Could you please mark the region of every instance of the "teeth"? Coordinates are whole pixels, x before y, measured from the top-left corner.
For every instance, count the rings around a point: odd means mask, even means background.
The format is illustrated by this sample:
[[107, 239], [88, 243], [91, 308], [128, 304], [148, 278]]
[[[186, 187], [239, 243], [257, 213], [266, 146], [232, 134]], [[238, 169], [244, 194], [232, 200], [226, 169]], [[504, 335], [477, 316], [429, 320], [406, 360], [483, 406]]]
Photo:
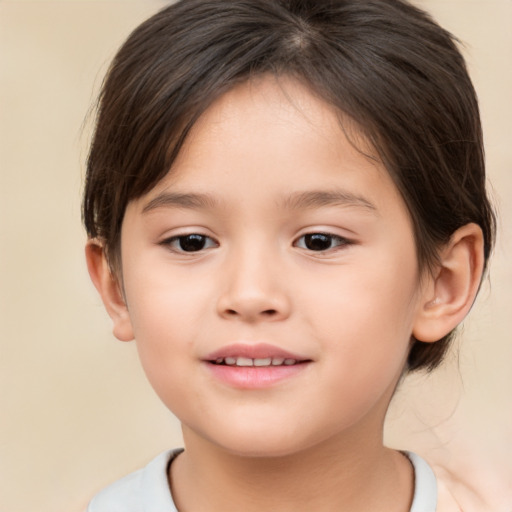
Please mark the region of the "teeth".
[[263, 359], [254, 359], [254, 366], [270, 366], [272, 362], [272, 359], [270, 358], [265, 358]]
[[278, 357], [274, 358], [257, 358], [255, 359], [243, 357], [227, 357], [225, 358], [217, 358], [215, 361], [216, 364], [224, 364], [229, 366], [250, 367], [254, 366], [257, 367], [280, 366], [284, 364], [288, 366], [296, 364], [297, 360], [289, 358], [286, 359]]

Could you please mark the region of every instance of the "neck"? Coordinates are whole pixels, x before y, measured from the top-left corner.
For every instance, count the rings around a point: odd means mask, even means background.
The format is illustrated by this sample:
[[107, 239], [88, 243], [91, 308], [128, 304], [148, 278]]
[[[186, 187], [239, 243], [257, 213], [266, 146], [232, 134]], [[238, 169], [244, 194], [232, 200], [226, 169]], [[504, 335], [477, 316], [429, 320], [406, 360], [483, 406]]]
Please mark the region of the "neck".
[[171, 466], [171, 486], [174, 499], [180, 512], [206, 511], [215, 512], [278, 510], [282, 512], [349, 510], [353, 512], [365, 511], [408, 512], [412, 500], [413, 478], [411, 465], [403, 455], [383, 447], [381, 438], [364, 436], [364, 442], [358, 442], [345, 434], [342, 439], [330, 440], [292, 454], [276, 457], [248, 457], [230, 453], [184, 429], [186, 450]]

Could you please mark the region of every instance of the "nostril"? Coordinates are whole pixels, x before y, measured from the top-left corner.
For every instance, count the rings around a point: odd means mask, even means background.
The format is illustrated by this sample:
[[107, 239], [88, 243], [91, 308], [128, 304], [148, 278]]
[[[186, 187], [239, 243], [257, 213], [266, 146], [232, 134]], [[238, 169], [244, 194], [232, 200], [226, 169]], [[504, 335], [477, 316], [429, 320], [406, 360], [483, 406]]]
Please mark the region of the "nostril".
[[[277, 315], [277, 310], [273, 309], [266, 309], [268, 310], [264, 310], [260, 313], [262, 316], [269, 317]], [[239, 312], [233, 309], [228, 309], [225, 311], [227, 315], [232, 316], [238, 316]]]

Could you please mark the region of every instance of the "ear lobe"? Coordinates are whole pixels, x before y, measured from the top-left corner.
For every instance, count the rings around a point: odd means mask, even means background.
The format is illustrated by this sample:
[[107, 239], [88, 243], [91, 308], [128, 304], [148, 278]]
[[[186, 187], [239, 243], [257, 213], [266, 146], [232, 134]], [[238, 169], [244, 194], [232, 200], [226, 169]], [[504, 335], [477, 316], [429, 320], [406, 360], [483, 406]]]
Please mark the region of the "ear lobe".
[[87, 265], [90, 277], [101, 297], [104, 305], [113, 322], [113, 334], [121, 341], [130, 341], [134, 339], [129, 313], [118, 280], [111, 270], [104, 251], [103, 246], [98, 240], [93, 239], [88, 241], [85, 248]]
[[483, 248], [483, 236], [481, 228], [477, 224], [471, 223], [461, 227], [454, 233], [446, 246], [441, 250], [439, 263], [436, 273], [428, 278], [428, 282], [425, 287], [424, 300], [420, 307], [412, 333], [415, 339], [426, 342], [434, 342], [442, 338], [456, 327], [464, 318], [470, 310], [478, 292], [482, 276], [484, 263]]

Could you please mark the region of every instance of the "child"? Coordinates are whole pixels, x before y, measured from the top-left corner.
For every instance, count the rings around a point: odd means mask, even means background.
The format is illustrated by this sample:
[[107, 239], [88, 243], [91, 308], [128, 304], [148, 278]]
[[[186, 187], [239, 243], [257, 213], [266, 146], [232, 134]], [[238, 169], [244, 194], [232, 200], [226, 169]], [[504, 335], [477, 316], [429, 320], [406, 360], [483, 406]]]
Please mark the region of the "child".
[[112, 319], [115, 337], [125, 341], [135, 339], [144, 369], [157, 394], [182, 423], [185, 450], [166, 451], [145, 468], [110, 486], [91, 501], [88, 512], [140, 511], [155, 512], [277, 511], [426, 512], [454, 510], [438, 493], [435, 478], [427, 463], [415, 454], [388, 449], [382, 444], [383, 419], [401, 375], [422, 369], [433, 370], [441, 361], [456, 327], [467, 314], [477, 294], [493, 242], [494, 216], [486, 196], [482, 139], [477, 102], [465, 65], [452, 37], [423, 12], [401, 0], [182, 0], [158, 13], [135, 30], [115, 57], [101, 94], [97, 125], [89, 156], [83, 214], [89, 238], [86, 253], [90, 275]]

